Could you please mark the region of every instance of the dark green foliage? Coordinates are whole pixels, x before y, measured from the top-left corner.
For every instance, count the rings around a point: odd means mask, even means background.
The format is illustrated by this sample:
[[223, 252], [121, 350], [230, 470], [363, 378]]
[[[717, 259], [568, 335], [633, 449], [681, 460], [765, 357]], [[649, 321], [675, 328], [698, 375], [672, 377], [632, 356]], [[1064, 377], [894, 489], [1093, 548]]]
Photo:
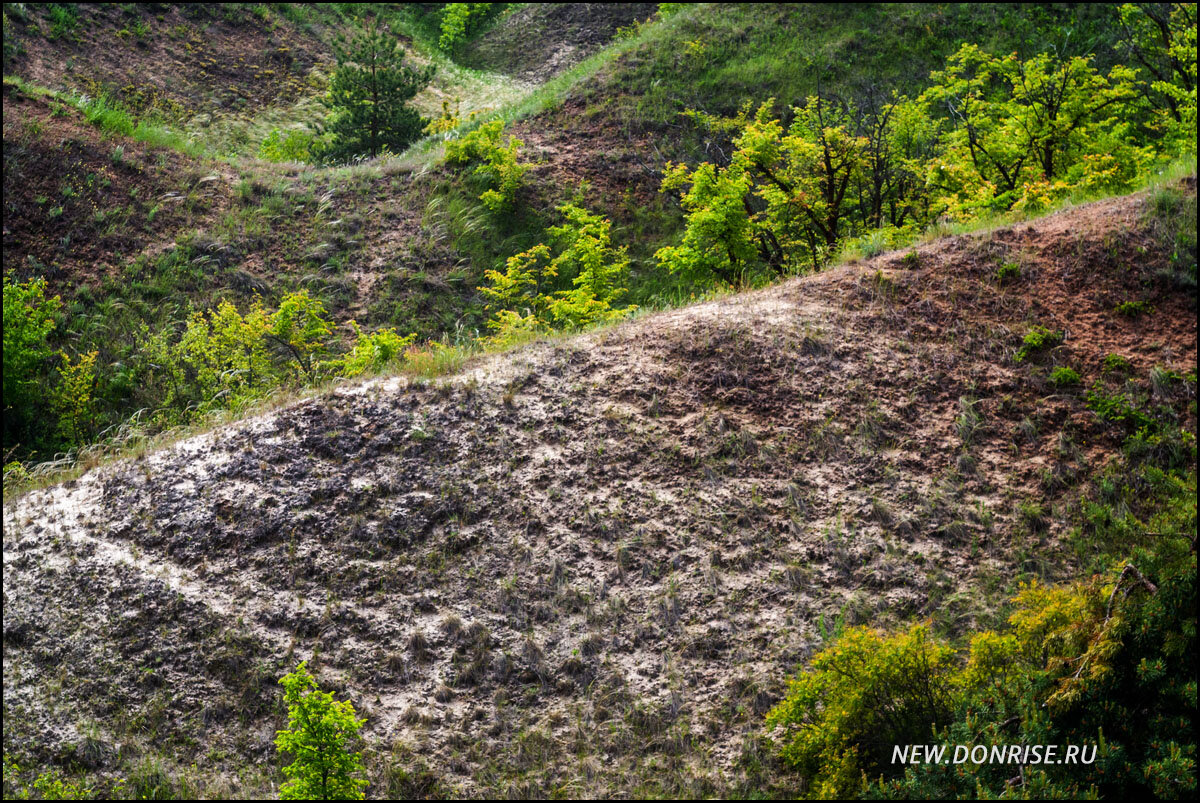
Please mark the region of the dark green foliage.
[[[850, 630], [818, 656], [767, 720], [778, 737], [781, 757], [803, 773], [801, 791], [808, 797], [839, 795], [910, 799], [1073, 798], [1084, 797], [1185, 799], [1195, 795], [1196, 639], [1196, 485], [1194, 436], [1178, 432], [1168, 437], [1138, 433], [1128, 438], [1123, 464], [1097, 480], [1093, 501], [1084, 500], [1085, 551], [1097, 562], [1097, 574], [1069, 586], [1026, 585], [1016, 597], [1007, 628], [975, 634], [961, 656], [917, 626], [893, 637], [863, 629]], [[879, 743], [979, 746], [988, 750], [1013, 745], [1056, 745], [1060, 760], [1070, 745], [1096, 751], [1088, 763], [1031, 762], [1020, 768], [1006, 761], [893, 764]], [[915, 712], [923, 721], [901, 731], [887, 729], [898, 712]], [[927, 703], [941, 698], [946, 704], [932, 709]], [[862, 726], [879, 719], [883, 727]]]
[[333, 138], [325, 155], [328, 159], [343, 160], [363, 156], [373, 157], [385, 152], [399, 153], [421, 136], [427, 122], [415, 109], [407, 105], [432, 79], [433, 67], [417, 68], [404, 65], [404, 52], [397, 37], [386, 28], [371, 24], [347, 43], [340, 43], [336, 48], [338, 66], [332, 77], [327, 102], [334, 115], [327, 127]]

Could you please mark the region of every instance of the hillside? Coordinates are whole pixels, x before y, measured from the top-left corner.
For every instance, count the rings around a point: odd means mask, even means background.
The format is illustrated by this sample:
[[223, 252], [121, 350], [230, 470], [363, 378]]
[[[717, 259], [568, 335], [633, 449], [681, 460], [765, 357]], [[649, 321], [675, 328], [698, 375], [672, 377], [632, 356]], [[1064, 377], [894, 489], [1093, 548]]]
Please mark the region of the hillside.
[[[410, 798], [1192, 798], [1196, 785], [1196, 4], [10, 4], [3, 5], [4, 279], [3, 783], [5, 799]], [[930, 743], [992, 748], [985, 762], [907, 761], [893, 751]], [[1083, 750], [1083, 761], [1030, 760], [1046, 744]]]
[[[267, 793], [272, 741], [278, 709], [274, 680], [298, 659], [307, 659], [367, 717], [374, 794], [567, 795], [726, 795], [773, 787], [777, 774], [758, 733], [763, 712], [780, 697], [782, 679], [824, 643], [825, 621], [888, 623], [930, 616], [954, 633], [995, 624], [1005, 598], [1025, 579], [1061, 580], [1089, 567], [1093, 555], [1077, 529], [1078, 505], [1116, 455], [1125, 432], [1092, 413], [1082, 387], [1097, 384], [1195, 429], [1196, 296], [1170, 286], [1171, 256], [1144, 195], [1080, 206], [1032, 223], [944, 240], [781, 284], [478, 360], [444, 381], [376, 380], [344, 387], [102, 468], [7, 504], [4, 542], [5, 748], [46, 763], [73, 762], [99, 780], [117, 773], [206, 796]], [[1013, 356], [1033, 324], [1064, 332], [1062, 344], [1021, 363]], [[1152, 304], [1154, 314], [1134, 319], [1115, 314], [1114, 305], [1134, 297]], [[1047, 380], [1052, 366], [1075, 367], [1082, 385], [1055, 389]], [[997, 265], [1018, 261], [1020, 280], [998, 286]], [[1108, 371], [1114, 353], [1129, 361], [1127, 374]]]

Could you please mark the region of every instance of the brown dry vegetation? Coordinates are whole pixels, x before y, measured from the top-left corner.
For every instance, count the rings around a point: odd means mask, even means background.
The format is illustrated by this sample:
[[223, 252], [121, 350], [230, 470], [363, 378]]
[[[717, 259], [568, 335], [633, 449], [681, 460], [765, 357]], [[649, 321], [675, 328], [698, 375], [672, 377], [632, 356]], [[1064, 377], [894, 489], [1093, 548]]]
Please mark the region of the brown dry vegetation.
[[[351, 697], [368, 722], [374, 795], [718, 795], [770, 790], [773, 772], [761, 735], [762, 714], [782, 693], [782, 681], [822, 644], [824, 625], [835, 618], [880, 624], [934, 616], [953, 633], [994, 624], [1005, 596], [1021, 578], [1071, 578], [1070, 511], [1124, 437], [1086, 409], [1082, 388], [1055, 388], [1046, 379], [1052, 365], [1070, 365], [1091, 385], [1109, 352], [1132, 362], [1128, 381], [1142, 388], [1152, 366], [1192, 372], [1196, 362], [1195, 298], [1160, 279], [1169, 255], [1146, 221], [1143, 195], [1080, 206], [1039, 221], [893, 253], [760, 291], [639, 318], [616, 327], [490, 357], [441, 382], [376, 379], [101, 468], [65, 485], [30, 493], [6, 505], [4, 541], [5, 750], [18, 744], [39, 763], [72, 761], [103, 775], [158, 753], [197, 762], [205, 793], [252, 794], [268, 791], [273, 755], [272, 737], [282, 721], [275, 679], [301, 659], [312, 659], [324, 684]], [[1034, 324], [1065, 332], [1063, 344], [1022, 363], [1013, 356]], [[1153, 390], [1195, 432], [1194, 383]], [[1153, 314], [1124, 319], [1112, 307], [1133, 298], [1151, 302]], [[995, 271], [1005, 261], [1021, 265], [1021, 278], [1001, 284]]]

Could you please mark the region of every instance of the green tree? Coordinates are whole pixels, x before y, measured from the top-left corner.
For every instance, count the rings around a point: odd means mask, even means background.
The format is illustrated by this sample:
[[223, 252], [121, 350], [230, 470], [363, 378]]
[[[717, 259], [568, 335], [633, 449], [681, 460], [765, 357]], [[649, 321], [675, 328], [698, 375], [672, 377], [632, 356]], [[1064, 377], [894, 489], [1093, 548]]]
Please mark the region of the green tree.
[[439, 48], [447, 52], [451, 52], [468, 38], [494, 11], [498, 5], [490, 3], [447, 3], [443, 10]]
[[1173, 123], [1190, 130], [1191, 144], [1195, 147], [1197, 69], [1197, 19], [1195, 3], [1139, 3], [1121, 5], [1117, 10], [1120, 38], [1128, 56], [1148, 78], [1150, 100], [1169, 115]]
[[921, 97], [932, 115], [942, 114], [949, 128], [941, 157], [931, 165], [931, 181], [945, 198], [946, 210], [958, 217], [986, 209], [1035, 208], [1077, 186], [1116, 191], [1126, 187], [1146, 165], [1150, 151], [1128, 143], [1138, 94], [1133, 70], [1118, 65], [1106, 76], [1098, 72], [1089, 58], [1059, 59], [1045, 52], [1022, 62], [1016, 55], [994, 56], [968, 43], [949, 59], [946, 70], [933, 73], [934, 84]]
[[294, 800], [313, 799], [363, 799], [367, 781], [361, 777], [365, 772], [360, 752], [351, 752], [351, 746], [359, 739], [358, 732], [366, 720], [358, 718], [350, 701], [335, 701], [332, 694], [322, 691], [307, 669], [306, 662], [301, 662], [294, 672], [284, 676], [279, 682], [285, 689], [284, 698], [289, 710], [288, 728], [277, 732], [276, 745], [280, 753], [290, 753], [295, 761], [282, 770], [288, 779], [281, 787], [281, 798]]
[[[625, 247], [615, 248], [611, 241], [611, 221], [568, 202], [557, 208], [564, 217], [564, 223], [547, 230], [555, 250], [545, 243], [508, 258], [505, 271], [489, 270], [484, 274], [491, 284], [478, 288], [490, 302], [487, 309], [495, 311], [487, 326], [497, 332], [493, 340], [508, 343], [519, 334], [557, 329], [578, 329], [597, 323], [616, 319], [632, 312], [635, 308], [614, 309], [611, 304], [626, 292], [622, 284], [627, 273], [629, 261]], [[571, 289], [554, 290], [555, 281], [570, 277]]]
[[84, 443], [95, 431], [96, 407], [95, 395], [96, 385], [95, 365], [98, 352], [94, 350], [80, 356], [74, 362], [66, 352], [59, 352], [62, 362], [58, 368], [59, 384], [52, 396], [53, 407], [58, 411], [60, 432], [68, 442], [78, 445]]
[[387, 29], [372, 24], [347, 43], [339, 43], [334, 47], [338, 65], [332, 77], [326, 103], [333, 113], [328, 129], [334, 138], [325, 155], [337, 160], [366, 155], [374, 157], [386, 151], [398, 153], [420, 137], [428, 121], [408, 104], [431, 80], [434, 67], [417, 68], [404, 65], [405, 53], [396, 37]]
[[52, 352], [47, 340], [55, 325], [55, 314], [61, 306], [61, 300], [56, 296], [45, 298], [45, 281], [41, 277], [18, 283], [13, 281], [11, 275], [6, 273], [3, 279], [3, 370], [4, 428], [5, 444], [12, 444], [23, 438], [33, 437], [31, 431], [38, 416], [37, 410], [38, 396], [36, 389], [38, 373]]

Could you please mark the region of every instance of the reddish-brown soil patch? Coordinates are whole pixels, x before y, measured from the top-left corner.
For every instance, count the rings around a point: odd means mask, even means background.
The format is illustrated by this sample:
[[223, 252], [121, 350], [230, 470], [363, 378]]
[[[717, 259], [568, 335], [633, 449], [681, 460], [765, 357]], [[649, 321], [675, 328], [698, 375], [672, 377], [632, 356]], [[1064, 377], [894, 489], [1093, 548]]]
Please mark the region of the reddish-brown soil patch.
[[181, 120], [199, 112], [241, 111], [284, 102], [306, 91], [304, 78], [315, 64], [329, 60], [329, 51], [314, 37], [300, 34], [292, 23], [275, 13], [265, 20], [247, 7], [228, 13], [218, 4], [147, 5], [131, 3], [129, 12], [116, 4], [75, 4], [79, 21], [75, 29], [50, 39], [51, 23], [43, 10], [31, 3], [23, 18], [10, 13], [6, 35], [18, 42], [21, 51], [5, 69], [47, 87], [84, 91], [93, 96], [102, 91], [112, 94], [140, 113], [149, 109]]
[[73, 290], [83, 284], [92, 284], [120, 269], [125, 261], [154, 243], [172, 242], [176, 235], [210, 217], [215, 211], [228, 205], [230, 191], [226, 176], [214, 174], [213, 168], [169, 149], [151, 147], [128, 138], [107, 138], [72, 106], [45, 97], [29, 95], [6, 83], [4, 89], [4, 264], [21, 275], [44, 275], [54, 288]]

